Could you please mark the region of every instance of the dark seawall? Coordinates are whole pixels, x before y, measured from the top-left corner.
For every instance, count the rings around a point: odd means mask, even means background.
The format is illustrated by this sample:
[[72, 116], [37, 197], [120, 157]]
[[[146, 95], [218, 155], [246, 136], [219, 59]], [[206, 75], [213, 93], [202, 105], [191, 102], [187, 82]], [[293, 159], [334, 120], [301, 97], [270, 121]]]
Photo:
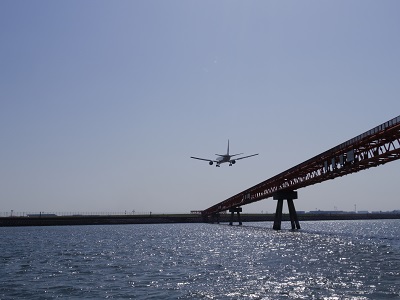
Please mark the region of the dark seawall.
[[0, 227], [9, 226], [46, 226], [69, 225], [90, 225], [135, 224], [152, 224], [175, 223], [197, 223], [202, 222], [201, 215], [192, 215], [188, 214], [176, 215], [170, 215], [166, 214], [164, 215], [127, 215], [97, 216], [52, 216], [18, 217], [0, 217]]
[[[0, 227], [15, 226], [47, 226], [70, 225], [100, 225], [123, 224], [154, 224], [177, 223], [200, 223], [204, 222], [201, 215], [197, 214], [160, 214], [156, 215], [130, 215], [108, 216], [49, 216], [27, 217], [0, 217]], [[379, 219], [400, 219], [400, 214], [386, 213], [381, 213], [355, 214], [348, 213], [344, 214], [298, 214], [299, 221], [334, 220], [356, 220]], [[274, 221], [274, 214], [242, 214], [241, 217], [242, 222], [251, 222]], [[230, 221], [230, 214], [221, 214], [219, 220], [222, 224]], [[283, 214], [283, 221], [289, 221], [289, 215]], [[238, 222], [236, 214], [233, 222]]]

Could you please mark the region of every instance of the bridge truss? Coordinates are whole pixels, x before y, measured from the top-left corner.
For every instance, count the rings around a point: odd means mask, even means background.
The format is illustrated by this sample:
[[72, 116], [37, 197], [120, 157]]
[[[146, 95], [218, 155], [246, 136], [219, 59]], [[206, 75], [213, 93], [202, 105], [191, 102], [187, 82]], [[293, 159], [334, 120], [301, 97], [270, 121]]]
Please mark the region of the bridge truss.
[[375, 167], [400, 158], [400, 115], [362, 134], [339, 145], [312, 158], [283, 172], [235, 195], [203, 211], [202, 214], [206, 217], [224, 211], [229, 210], [271, 197], [277, 193], [295, 190], [339, 177], [373, 167]]

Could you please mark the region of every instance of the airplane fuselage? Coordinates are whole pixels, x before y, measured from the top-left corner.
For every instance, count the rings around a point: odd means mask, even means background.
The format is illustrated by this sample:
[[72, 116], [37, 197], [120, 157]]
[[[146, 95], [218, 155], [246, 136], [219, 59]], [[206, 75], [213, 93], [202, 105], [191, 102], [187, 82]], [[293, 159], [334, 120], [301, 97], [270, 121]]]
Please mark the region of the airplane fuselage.
[[222, 155], [224, 156], [220, 156], [215, 159], [216, 161], [217, 166], [218, 166], [223, 163], [228, 163], [229, 161], [230, 165], [231, 165], [235, 163], [235, 160], [231, 161], [231, 156], [229, 155]]

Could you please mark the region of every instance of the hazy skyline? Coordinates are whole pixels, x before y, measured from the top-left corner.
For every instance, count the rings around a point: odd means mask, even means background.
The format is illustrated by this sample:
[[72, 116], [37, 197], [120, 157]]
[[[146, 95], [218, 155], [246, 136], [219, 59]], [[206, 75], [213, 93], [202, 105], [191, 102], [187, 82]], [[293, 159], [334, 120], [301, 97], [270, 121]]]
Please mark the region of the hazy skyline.
[[[398, 1], [95, 1], [6, 1], [0, 1], [0, 139], [0, 211], [93, 211], [186, 212], [204, 209], [368, 130], [400, 114], [400, 25]], [[389, 210], [400, 209], [397, 186], [400, 162], [395, 162], [299, 190], [299, 198], [295, 203], [297, 210], [354, 210]], [[190, 156], [210, 157], [225, 150], [229, 138], [231, 152], [260, 153], [257, 157], [240, 161], [232, 167], [224, 165], [219, 168], [194, 160]], [[244, 212], [275, 211], [276, 201], [268, 199], [242, 208]]]

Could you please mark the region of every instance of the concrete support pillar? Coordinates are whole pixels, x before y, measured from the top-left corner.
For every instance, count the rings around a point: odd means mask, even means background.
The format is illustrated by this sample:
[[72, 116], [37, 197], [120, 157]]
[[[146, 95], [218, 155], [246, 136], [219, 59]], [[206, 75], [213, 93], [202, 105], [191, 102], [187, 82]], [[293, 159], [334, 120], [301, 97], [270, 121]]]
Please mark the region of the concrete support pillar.
[[288, 207], [290, 216], [291, 226], [293, 230], [296, 229], [300, 229], [299, 220], [298, 222], [297, 212], [296, 212], [294, 204], [293, 199], [287, 199]]
[[280, 230], [281, 228], [282, 215], [283, 205], [283, 199], [278, 199], [276, 210], [273, 227], [274, 230]]
[[209, 218], [208, 215], [202, 213], [202, 219], [204, 223], [208, 223], [209, 222]]
[[241, 211], [242, 213], [242, 208], [240, 207], [234, 207], [229, 209], [229, 212], [231, 212], [231, 216], [229, 225], [231, 225], [232, 227], [234, 220], [234, 213], [236, 212], [238, 215], [238, 219], [239, 225], [242, 225], [240, 214]]
[[229, 225], [232, 226], [233, 225], [234, 217], [234, 211], [233, 210], [231, 211], [230, 209], [231, 214], [230, 221]]
[[284, 191], [276, 192], [273, 196], [273, 200], [278, 200], [274, 222], [273, 229], [276, 230], [280, 230], [281, 228], [282, 217], [283, 201], [287, 200], [290, 218], [291, 224], [292, 229], [300, 229], [300, 227], [297, 215], [293, 201], [293, 200], [298, 198], [297, 193], [297, 191], [293, 191], [289, 190], [290, 191]]
[[214, 213], [212, 216], [212, 223], [216, 223], [219, 224], [220, 222], [220, 214], [218, 213]]
[[213, 213], [209, 214], [202, 213], [202, 216], [203, 222], [208, 223], [209, 223], [213, 224], [215, 221], [215, 215], [217, 214]]

